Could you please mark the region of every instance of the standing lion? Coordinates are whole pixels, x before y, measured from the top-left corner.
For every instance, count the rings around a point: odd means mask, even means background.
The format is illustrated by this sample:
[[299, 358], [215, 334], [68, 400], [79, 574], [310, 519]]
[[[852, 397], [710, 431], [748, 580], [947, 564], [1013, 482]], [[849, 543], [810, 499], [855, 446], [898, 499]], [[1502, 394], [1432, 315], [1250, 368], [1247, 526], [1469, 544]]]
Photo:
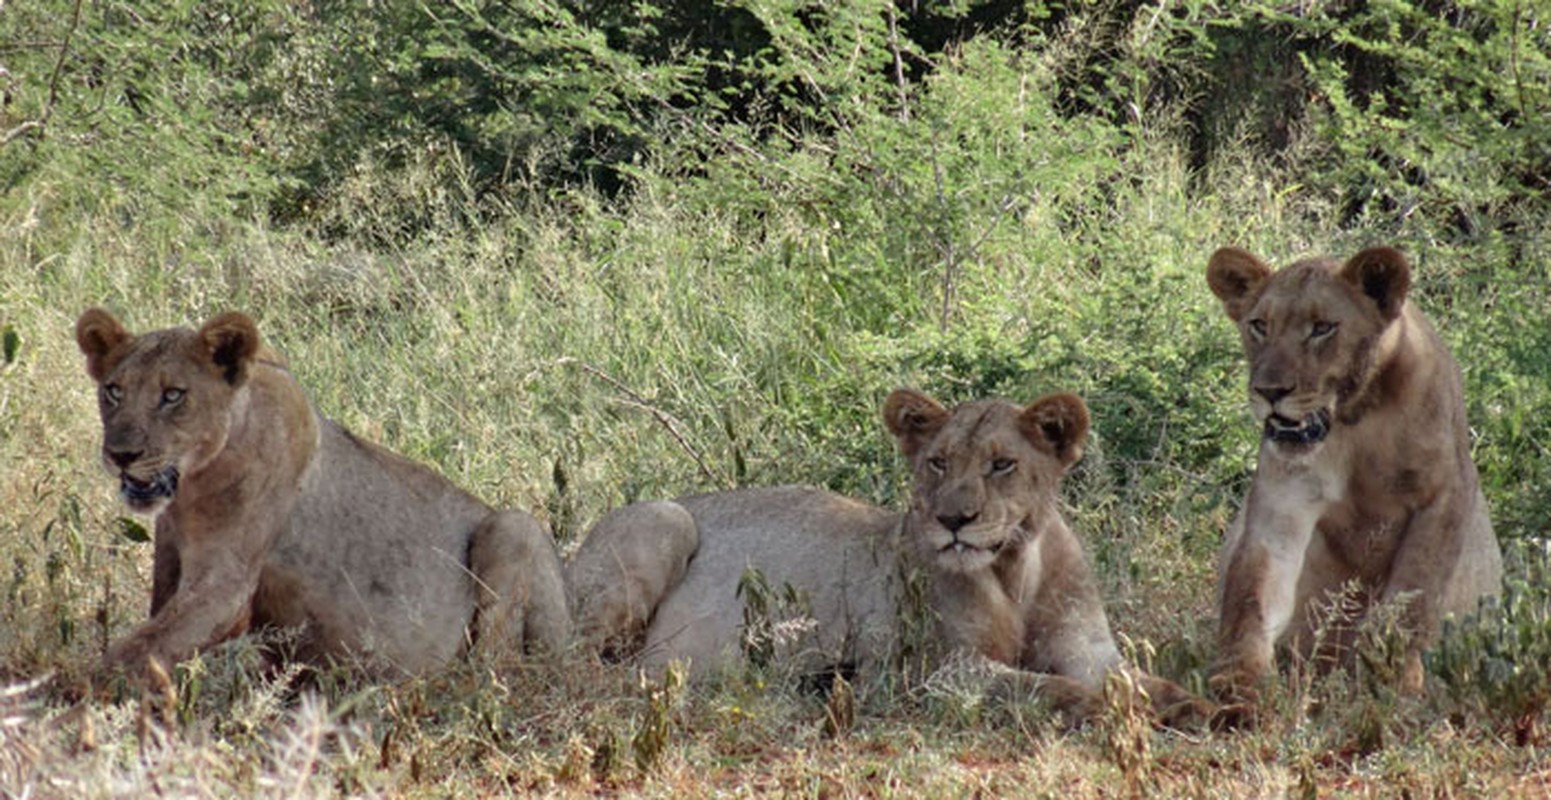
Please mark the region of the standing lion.
[[1208, 284], [1238, 328], [1248, 363], [1250, 408], [1262, 430], [1257, 469], [1243, 507], [1226, 535], [1219, 562], [1220, 665], [1213, 683], [1233, 699], [1252, 700], [1255, 686], [1272, 671], [1274, 646], [1284, 642], [1304, 656], [1335, 657], [1333, 652], [1312, 653], [1320, 607], [1341, 593], [1355, 598], [1364, 612], [1379, 603], [1403, 603], [1401, 619], [1409, 634], [1400, 688], [1414, 694], [1423, 688], [1422, 652], [1437, 635], [1443, 615], [1466, 612], [1501, 586], [1501, 557], [1473, 463], [1459, 368], [1427, 319], [1408, 298], [1411, 270], [1405, 256], [1392, 248], [1365, 249], [1344, 263], [1326, 259], [1300, 261], [1277, 272], [1243, 249], [1222, 248], [1210, 258]]
[[108, 312], [90, 308], [77, 322], [76, 339], [96, 383], [103, 428], [102, 463], [119, 480], [121, 498], [131, 510], [155, 518], [151, 617], [109, 647], [103, 667], [138, 673], [153, 659], [166, 667], [247, 630], [268, 626], [301, 629], [298, 657], [358, 657], [376, 674], [416, 673], [443, 665], [472, 643], [563, 647], [571, 629], [559, 562], [549, 534], [528, 514], [494, 510], [428, 469], [362, 440], [316, 412], [280, 357], [262, 345], [254, 321], [239, 313], [220, 314], [196, 331], [178, 327], [133, 336]]

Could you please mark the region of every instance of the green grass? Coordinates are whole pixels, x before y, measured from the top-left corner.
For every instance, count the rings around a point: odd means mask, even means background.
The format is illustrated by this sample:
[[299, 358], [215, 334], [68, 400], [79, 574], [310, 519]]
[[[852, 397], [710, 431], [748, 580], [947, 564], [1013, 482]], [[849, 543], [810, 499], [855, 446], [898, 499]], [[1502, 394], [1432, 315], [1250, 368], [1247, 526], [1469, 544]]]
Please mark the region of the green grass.
[[[0, 677], [17, 688], [0, 703], [0, 790], [30, 796], [318, 796], [475, 797], [553, 793], [876, 795], [1513, 796], [1546, 788], [1545, 510], [1551, 503], [1551, 341], [1546, 340], [1548, 216], [1514, 234], [1523, 260], [1511, 265], [1501, 238], [1443, 240], [1435, 230], [1378, 220], [1353, 229], [1334, 225], [1332, 203], [1263, 165], [1222, 163], [1194, 181], [1162, 137], [1120, 164], [1132, 176], [1090, 196], [954, 223], [947, 236], [990, 230], [958, 272], [946, 329], [940, 314], [941, 269], [919, 227], [853, 229], [780, 193], [755, 215], [703, 201], [714, 184], [657, 180], [625, 203], [576, 190], [496, 204], [462, 191], [457, 163], [430, 163], [391, 180], [367, 174], [330, 209], [329, 231], [278, 227], [192, 204], [172, 213], [118, 198], [87, 209], [61, 202], [42, 178], [0, 202], [0, 324], [20, 344], [0, 369]], [[607, 509], [630, 500], [736, 485], [805, 481], [898, 507], [906, 476], [877, 417], [880, 401], [895, 385], [917, 385], [954, 400], [993, 394], [1024, 401], [1056, 388], [1083, 393], [1095, 413], [1095, 441], [1066, 488], [1067, 514], [1095, 559], [1115, 626], [1154, 669], [1199, 689], [1213, 654], [1213, 553], [1252, 469], [1255, 436], [1242, 405], [1242, 367], [1234, 335], [1202, 279], [1206, 257], [1220, 244], [1244, 244], [1278, 262], [1389, 241], [1417, 254], [1417, 295], [1464, 362], [1478, 461], [1510, 563], [1517, 604], [1462, 633], [1431, 668], [1427, 700], [1401, 700], [1364, 674], [1309, 684], [1292, 675], [1262, 730], [1232, 734], [1151, 732], [1123, 711], [1075, 732], [1034, 705], [991, 703], [969, 677], [863, 688], [854, 728], [839, 738], [824, 735], [825, 704], [780, 675], [737, 674], [672, 691], [578, 657], [557, 663], [479, 663], [391, 686], [326, 675], [317, 694], [296, 694], [255, 667], [249, 642], [223, 647], [177, 675], [175, 696], [78, 706], [44, 676], [77, 672], [146, 613], [150, 548], [125, 536], [113, 485], [97, 465], [98, 422], [71, 328], [82, 308], [105, 304], [136, 330], [198, 322], [227, 307], [250, 311], [326, 415], [436, 469], [493, 503], [530, 509], [549, 522], [566, 548]], [[394, 204], [419, 207], [430, 222], [414, 238], [392, 238]], [[1497, 690], [1504, 664], [1519, 670]]]

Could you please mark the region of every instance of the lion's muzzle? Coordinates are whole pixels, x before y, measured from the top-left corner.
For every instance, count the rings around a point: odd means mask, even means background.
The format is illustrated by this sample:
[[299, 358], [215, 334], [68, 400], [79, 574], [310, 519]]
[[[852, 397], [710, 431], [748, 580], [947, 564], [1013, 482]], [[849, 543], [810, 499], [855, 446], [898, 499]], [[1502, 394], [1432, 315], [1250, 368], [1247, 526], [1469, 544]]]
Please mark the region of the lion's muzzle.
[[1280, 445], [1307, 446], [1322, 442], [1329, 433], [1331, 418], [1328, 410], [1320, 409], [1298, 420], [1292, 420], [1279, 414], [1271, 414], [1266, 418], [1263, 431], [1264, 438]]
[[121, 486], [120, 493], [126, 504], [133, 510], [146, 511], [156, 506], [160, 501], [171, 500], [177, 489], [179, 477], [178, 469], [174, 466], [167, 466], [152, 475], [149, 479], [141, 481], [124, 472], [120, 473]]

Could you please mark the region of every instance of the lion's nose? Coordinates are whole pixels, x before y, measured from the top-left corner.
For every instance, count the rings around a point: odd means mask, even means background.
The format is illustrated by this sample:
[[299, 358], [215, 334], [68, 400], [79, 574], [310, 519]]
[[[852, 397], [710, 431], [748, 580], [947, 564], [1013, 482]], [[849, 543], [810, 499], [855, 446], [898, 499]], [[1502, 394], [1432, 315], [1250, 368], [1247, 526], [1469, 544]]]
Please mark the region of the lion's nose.
[[972, 514], [958, 514], [942, 514], [937, 516], [937, 520], [950, 532], [955, 533], [978, 518], [978, 513]]
[[116, 466], [120, 469], [126, 469], [137, 461], [143, 455], [143, 451], [121, 450], [110, 449], [106, 451], [108, 459]]
[[1276, 403], [1290, 394], [1292, 390], [1288, 387], [1280, 386], [1255, 386], [1254, 391], [1260, 395], [1269, 403], [1274, 406]]

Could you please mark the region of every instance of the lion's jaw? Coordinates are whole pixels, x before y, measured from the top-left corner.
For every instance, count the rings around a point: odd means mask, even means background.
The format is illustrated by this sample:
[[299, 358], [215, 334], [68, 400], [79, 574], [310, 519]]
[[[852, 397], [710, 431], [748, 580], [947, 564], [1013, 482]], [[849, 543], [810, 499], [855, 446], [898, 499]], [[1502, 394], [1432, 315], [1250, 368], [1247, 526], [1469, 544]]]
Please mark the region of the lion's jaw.
[[[180, 472], [176, 465], [167, 465], [152, 471], [144, 478], [137, 477], [128, 469], [117, 472], [120, 482], [120, 497], [131, 511], [153, 517], [171, 503], [177, 491]], [[109, 464], [110, 473], [115, 469]]]
[[1251, 410], [1261, 426], [1262, 441], [1284, 456], [1297, 457], [1311, 455], [1323, 445], [1332, 428], [1335, 399], [1321, 400], [1315, 397], [1303, 402], [1284, 402], [1273, 405], [1251, 392]]
[[936, 519], [929, 513], [917, 511], [912, 513], [907, 521], [907, 534], [912, 537], [922, 558], [933, 568], [946, 573], [969, 574], [989, 569], [1000, 556], [1020, 545], [1027, 537], [1021, 520], [1008, 520], [1000, 517], [991, 521], [973, 523], [953, 531]]

